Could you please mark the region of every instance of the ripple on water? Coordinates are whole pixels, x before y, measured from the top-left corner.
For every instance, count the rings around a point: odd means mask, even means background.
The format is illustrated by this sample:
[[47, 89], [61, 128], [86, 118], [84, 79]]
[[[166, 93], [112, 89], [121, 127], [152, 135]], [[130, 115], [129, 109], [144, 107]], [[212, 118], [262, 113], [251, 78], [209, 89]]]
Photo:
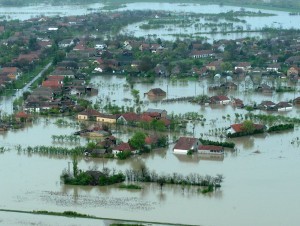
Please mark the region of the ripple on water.
[[139, 210], [143, 211], [147, 211], [155, 209], [156, 202], [153, 202], [142, 200], [136, 197], [105, 197], [101, 196], [81, 195], [75, 196], [67, 194], [60, 192], [55, 192], [47, 191], [40, 195], [42, 200], [48, 203], [54, 203], [59, 206], [68, 207], [76, 203], [76, 205], [86, 207], [101, 207], [117, 209], [131, 211], [135, 211]]

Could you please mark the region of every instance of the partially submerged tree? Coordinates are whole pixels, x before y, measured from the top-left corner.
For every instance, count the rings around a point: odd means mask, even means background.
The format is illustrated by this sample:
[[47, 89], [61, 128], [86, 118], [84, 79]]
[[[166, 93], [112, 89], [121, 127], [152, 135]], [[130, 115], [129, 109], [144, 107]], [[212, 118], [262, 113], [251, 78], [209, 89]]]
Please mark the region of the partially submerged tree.
[[255, 129], [255, 127], [254, 123], [250, 120], [246, 120], [243, 122], [242, 129], [243, 131], [249, 133], [253, 133]]
[[143, 132], [138, 131], [138, 133], [137, 131], [129, 141], [129, 143], [133, 148], [137, 149], [141, 149], [143, 148], [145, 144], [145, 140], [146, 136]]

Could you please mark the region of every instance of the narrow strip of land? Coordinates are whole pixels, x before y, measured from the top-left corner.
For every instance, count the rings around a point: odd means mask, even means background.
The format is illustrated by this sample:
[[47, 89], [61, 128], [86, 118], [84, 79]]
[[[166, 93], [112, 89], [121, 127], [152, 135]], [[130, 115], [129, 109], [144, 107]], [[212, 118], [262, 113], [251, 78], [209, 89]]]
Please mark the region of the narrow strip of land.
[[71, 212], [75, 214], [71, 215], [66, 213], [68, 212], [60, 212], [40, 211], [28, 211], [18, 210], [4, 209], [0, 209], [0, 212], [8, 212], [17, 213], [30, 214], [45, 215], [49, 215], [63, 217], [83, 218], [98, 220], [103, 220], [118, 221], [126, 223], [137, 223], [146, 224], [161, 225], [180, 226], [198, 226], [200, 225], [182, 224], [171, 223], [161, 222], [144, 221], [136, 220], [128, 220], [113, 218], [98, 217], [89, 215], [82, 214], [74, 212]]

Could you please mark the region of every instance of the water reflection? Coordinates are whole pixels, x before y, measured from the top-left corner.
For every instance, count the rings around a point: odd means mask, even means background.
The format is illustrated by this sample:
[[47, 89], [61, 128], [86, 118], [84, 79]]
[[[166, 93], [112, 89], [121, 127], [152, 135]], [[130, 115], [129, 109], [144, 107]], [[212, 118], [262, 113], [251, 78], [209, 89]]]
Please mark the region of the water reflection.
[[200, 157], [198, 155], [194, 155], [178, 154], [174, 154], [174, 155], [180, 162], [189, 163], [198, 164], [200, 161]]

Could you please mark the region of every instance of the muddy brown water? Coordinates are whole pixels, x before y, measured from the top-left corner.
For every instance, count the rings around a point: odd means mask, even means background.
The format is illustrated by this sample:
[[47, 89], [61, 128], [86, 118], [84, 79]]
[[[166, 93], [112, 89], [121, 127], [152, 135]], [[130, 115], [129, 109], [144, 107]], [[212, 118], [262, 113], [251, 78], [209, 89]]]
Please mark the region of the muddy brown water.
[[[176, 172], [184, 175], [195, 173], [214, 175], [223, 174], [225, 178], [222, 188], [213, 193], [205, 195], [198, 193], [196, 188], [166, 185], [161, 192], [157, 184], [139, 184], [144, 188], [140, 191], [122, 190], [116, 186], [100, 187], [65, 186], [61, 183], [59, 178], [63, 169], [67, 169], [70, 158], [58, 156], [43, 156], [36, 154], [19, 153], [14, 149], [12, 144], [30, 145], [37, 145], [41, 143], [52, 144], [49, 130], [64, 134], [70, 132], [70, 128], [60, 128], [52, 124], [50, 119], [47, 126], [43, 120], [24, 131], [11, 131], [5, 135], [0, 135], [0, 143], [12, 149], [0, 154], [0, 175], [1, 181], [0, 192], [0, 209], [37, 210], [44, 210], [60, 212], [70, 210], [100, 217], [105, 217], [140, 220], [202, 225], [298, 225], [299, 220], [298, 211], [300, 196], [293, 190], [300, 186], [300, 178], [298, 178], [300, 154], [299, 144], [292, 144], [293, 140], [300, 136], [299, 127], [293, 131], [269, 135], [259, 135], [233, 139], [237, 146], [237, 152], [227, 150], [223, 159], [209, 158], [204, 158], [196, 154], [192, 156], [176, 155], [172, 152], [173, 144], [168, 148], [130, 159], [125, 161], [110, 159], [104, 160], [104, 166], [118, 170], [125, 170], [131, 168], [138, 168], [141, 163], [145, 163], [149, 169], [164, 174]], [[56, 217], [38, 217], [34, 219], [30, 216], [22, 216], [20, 221], [13, 220], [12, 214], [0, 213], [0, 222], [10, 222], [6, 225], [25, 225], [29, 222], [45, 222], [45, 218], [49, 225], [53, 225], [60, 220]], [[84, 158], [79, 161], [79, 167], [84, 170], [94, 168], [102, 169], [103, 165], [103, 160]], [[71, 225], [77, 225], [79, 221], [89, 225], [97, 225], [88, 220], [80, 219]]]

